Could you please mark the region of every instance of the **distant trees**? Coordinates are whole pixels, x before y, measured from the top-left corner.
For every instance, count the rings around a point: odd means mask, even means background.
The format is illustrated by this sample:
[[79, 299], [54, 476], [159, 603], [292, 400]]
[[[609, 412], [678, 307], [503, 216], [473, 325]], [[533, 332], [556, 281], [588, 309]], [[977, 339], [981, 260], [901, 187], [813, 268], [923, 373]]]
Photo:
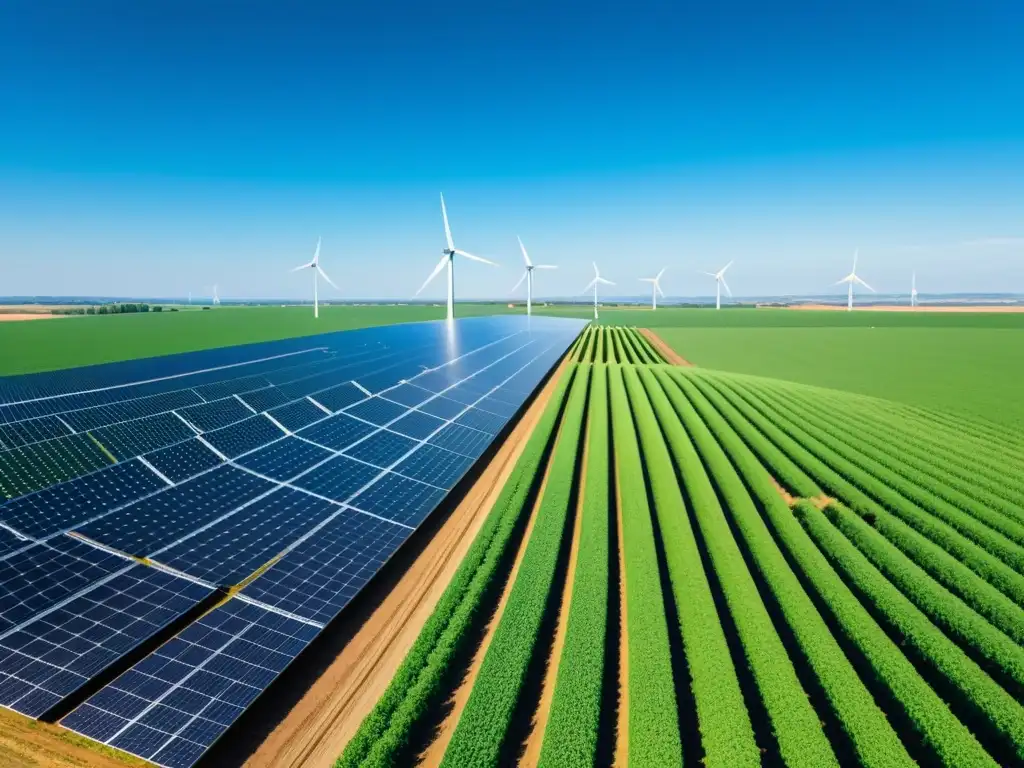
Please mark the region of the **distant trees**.
[[51, 314], [64, 315], [97, 315], [132, 313], [146, 313], [152, 311], [161, 311], [162, 307], [157, 306], [153, 307], [145, 303], [111, 303], [102, 305], [77, 308], [64, 308], [51, 310]]

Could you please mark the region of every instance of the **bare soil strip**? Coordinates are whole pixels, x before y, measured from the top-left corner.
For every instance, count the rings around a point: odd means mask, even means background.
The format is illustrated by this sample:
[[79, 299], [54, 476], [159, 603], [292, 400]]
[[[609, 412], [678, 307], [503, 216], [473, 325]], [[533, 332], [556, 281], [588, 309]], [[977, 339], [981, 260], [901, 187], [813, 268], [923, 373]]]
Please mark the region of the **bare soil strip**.
[[649, 329], [644, 328], [638, 329], [664, 358], [670, 364], [682, 366], [691, 366], [692, 364], [683, 358], [668, 345], [655, 333]]
[[[435, 738], [420, 756], [418, 765], [431, 767], [440, 765], [478, 676], [491, 641], [501, 619], [526, 551], [541, 505], [551, 471], [552, 460], [561, 438], [561, 424], [559, 424], [554, 445], [545, 468], [543, 477], [510, 573], [504, 587], [496, 609], [488, 624], [483, 638], [463, 679], [446, 705], [448, 713], [438, 728]], [[556, 381], [557, 377], [552, 377], [552, 384]], [[560, 368], [558, 377], [564, 372]]]
[[471, 489], [398, 582], [299, 702], [245, 762], [245, 766], [331, 766], [388, 686], [457, 569], [518, 460], [565, 367], [564, 361], [525, 413]]
[[[776, 490], [787, 505], [791, 507], [801, 500], [801, 497], [795, 497], [788, 492], [773, 476], [771, 480]], [[829, 505], [837, 500], [824, 494], [818, 496], [810, 497], [804, 499], [820, 510], [824, 509]]]
[[0, 322], [14, 322], [53, 319], [67, 316], [63, 315], [55, 315], [41, 312], [39, 313], [0, 313]]
[[616, 520], [620, 577], [619, 581], [620, 621], [621, 627], [619, 649], [619, 684], [617, 722], [614, 757], [614, 767], [621, 768], [628, 768], [629, 738], [629, 640], [626, 583], [627, 574], [624, 560], [622, 509], [619, 487], [618, 468], [617, 463], [614, 470], [615, 486]]
[[125, 768], [129, 766], [146, 766], [150, 764], [142, 760], [99, 744], [57, 726], [42, 723], [8, 710], [0, 708], [0, 768], [26, 768], [40, 766], [53, 766], [57, 768]]
[[519, 764], [525, 766], [535, 766], [539, 763], [543, 739], [553, 699], [562, 652], [566, 636], [576, 569], [581, 531], [587, 467], [589, 451], [589, 417], [584, 427], [582, 459], [576, 464], [579, 477], [577, 502], [565, 582], [561, 599], [556, 631], [548, 660], [539, 703], [531, 725], [531, 729], [523, 756]]

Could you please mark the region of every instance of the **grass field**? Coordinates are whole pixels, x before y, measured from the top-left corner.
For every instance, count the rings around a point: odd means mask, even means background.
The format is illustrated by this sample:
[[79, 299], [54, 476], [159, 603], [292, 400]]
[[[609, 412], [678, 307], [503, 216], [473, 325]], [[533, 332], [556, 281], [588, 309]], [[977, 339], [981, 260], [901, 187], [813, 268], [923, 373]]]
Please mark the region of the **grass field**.
[[1024, 400], [1020, 394], [1024, 371], [1024, 328], [998, 327], [837, 327], [658, 328], [659, 336], [692, 364], [718, 370], [759, 375], [883, 397], [914, 405], [979, 416], [1007, 425], [1024, 426]]
[[537, 429], [457, 574], [390, 687], [339, 759], [337, 766], [408, 764], [425, 749], [448, 767], [508, 764], [516, 760], [543, 766], [751, 766], [1018, 766], [1024, 759], [1024, 489], [1016, 469], [1024, 452], [1021, 436], [958, 418], [929, 419], [915, 409], [872, 398], [770, 379], [663, 365], [643, 338], [630, 330], [608, 329], [583, 335]]

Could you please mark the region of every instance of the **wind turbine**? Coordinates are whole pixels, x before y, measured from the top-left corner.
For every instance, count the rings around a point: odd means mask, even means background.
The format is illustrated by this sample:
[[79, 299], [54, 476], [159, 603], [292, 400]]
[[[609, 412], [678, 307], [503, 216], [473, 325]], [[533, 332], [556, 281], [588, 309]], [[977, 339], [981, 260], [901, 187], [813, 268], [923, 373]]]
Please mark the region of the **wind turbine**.
[[666, 268], [664, 268], [653, 278], [639, 278], [640, 281], [649, 282], [652, 284], [652, 310], [657, 310], [657, 295], [665, 296], [660, 286], [660, 280]]
[[524, 280], [527, 282], [527, 313], [529, 317], [532, 313], [533, 272], [537, 269], [557, 269], [557, 266], [549, 265], [534, 265], [531, 261], [523, 244], [520, 238], [517, 236], [524, 260], [525, 264], [525, 271], [520, 279], [513, 288], [511, 292], [514, 292], [522, 284]]
[[859, 284], [873, 292], [876, 291], [856, 274], [856, 268], [859, 254], [859, 250], [855, 250], [853, 268], [850, 274], [835, 283], [836, 285], [848, 283], [848, 311], [852, 311], [853, 307], [854, 288], [854, 284]]
[[319, 263], [319, 259], [321, 247], [321, 238], [318, 237], [318, 241], [316, 247], [312, 260], [291, 270], [293, 273], [305, 269], [313, 269], [314, 279], [314, 317], [318, 319], [318, 281], [319, 277], [323, 277], [334, 289], [338, 288], [322, 269]]
[[728, 295], [732, 296], [731, 291], [724, 277], [725, 273], [734, 261], [731, 261], [716, 273], [706, 272], [701, 273], [716, 279], [716, 310], [720, 309], [721, 288], [724, 286]]
[[447, 281], [448, 285], [447, 302], [447, 319], [450, 323], [454, 318], [454, 256], [457, 254], [465, 258], [494, 266], [498, 266], [494, 262], [471, 254], [460, 249], [455, 249], [450, 229], [443, 194], [441, 194], [441, 206], [444, 223], [447, 246], [443, 251], [442, 258], [428, 278], [414, 295], [418, 296], [447, 265]]
[[221, 303], [218, 293], [218, 287], [216, 284], [212, 286], [212, 303], [215, 307]]
[[592, 286], [594, 290], [594, 320], [598, 319], [598, 284], [611, 285], [615, 285], [615, 283], [601, 277], [596, 263], [592, 262], [594, 267], [595, 274], [595, 278], [583, 289], [582, 293], [587, 292]]
[[916, 272], [912, 272], [912, 287], [910, 297], [911, 308], [916, 308], [918, 305], [918, 292], [916, 288]]

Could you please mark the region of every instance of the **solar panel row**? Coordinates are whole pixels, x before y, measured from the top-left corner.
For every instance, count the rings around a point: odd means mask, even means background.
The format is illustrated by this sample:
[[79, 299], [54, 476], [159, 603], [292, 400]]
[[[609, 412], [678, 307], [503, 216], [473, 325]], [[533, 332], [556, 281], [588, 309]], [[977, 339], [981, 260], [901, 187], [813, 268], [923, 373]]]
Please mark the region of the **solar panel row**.
[[[92, 413], [135, 414], [154, 403], [175, 404], [178, 391], [152, 392], [171, 381], [199, 399], [170, 412], [141, 416], [137, 434], [125, 422], [101, 426], [121, 462], [0, 505], [0, 582], [0, 594], [10, 594], [11, 623], [0, 627], [0, 657], [11, 662], [0, 661], [0, 704], [37, 717], [212, 594], [215, 587], [246, 583], [244, 589], [92, 696], [62, 721], [69, 728], [166, 765], [191, 765], [327, 622], [340, 612], [470, 468], [577, 335], [581, 322], [480, 319], [457, 323], [453, 334], [441, 323], [386, 330], [387, 341], [354, 344], [347, 333], [315, 338], [318, 348], [255, 358], [258, 374], [232, 349], [230, 367], [212, 365], [194, 377], [180, 363], [152, 362], [150, 374], [173, 371], [174, 380], [155, 375], [138, 387], [117, 387], [126, 407]], [[75, 617], [125, 599], [132, 578], [141, 592], [155, 587], [133, 569], [170, 581], [158, 587], [183, 596], [166, 621], [137, 618], [153, 629], [106, 641], [97, 628], [91, 665], [73, 661], [59, 631]], [[43, 615], [36, 587], [48, 589], [65, 611], [53, 619]], [[17, 581], [21, 565], [59, 556], [61, 565]], [[65, 534], [69, 532], [174, 571], [170, 574]], [[90, 391], [18, 403], [18, 407], [61, 400], [77, 402]], [[110, 380], [110, 373], [92, 371], [82, 381]], [[15, 563], [7, 590], [2, 564]], [[213, 646], [199, 640], [220, 631]], [[279, 648], [264, 643], [265, 635], [283, 643]], [[245, 670], [249, 678], [224, 673], [228, 670]]]

